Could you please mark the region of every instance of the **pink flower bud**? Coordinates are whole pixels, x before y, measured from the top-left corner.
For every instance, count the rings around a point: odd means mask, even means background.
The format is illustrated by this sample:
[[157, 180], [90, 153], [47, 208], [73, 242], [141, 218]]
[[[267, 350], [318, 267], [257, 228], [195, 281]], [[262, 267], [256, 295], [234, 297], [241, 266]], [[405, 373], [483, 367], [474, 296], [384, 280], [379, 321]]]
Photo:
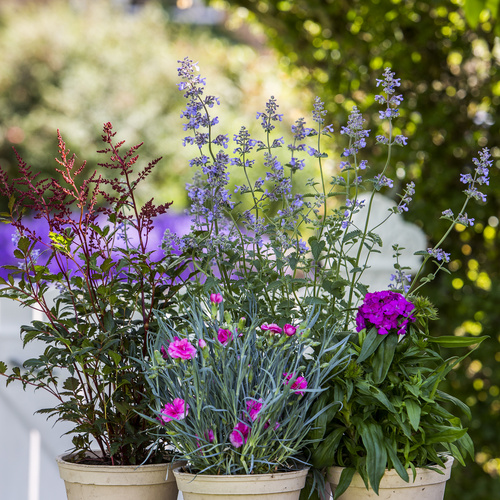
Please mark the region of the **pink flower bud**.
[[223, 298], [221, 294], [219, 293], [214, 293], [210, 294], [210, 301], [214, 304], [218, 304], [222, 302], [223, 300]]
[[283, 332], [288, 336], [293, 336], [296, 332], [297, 328], [290, 324], [285, 324], [283, 328]]

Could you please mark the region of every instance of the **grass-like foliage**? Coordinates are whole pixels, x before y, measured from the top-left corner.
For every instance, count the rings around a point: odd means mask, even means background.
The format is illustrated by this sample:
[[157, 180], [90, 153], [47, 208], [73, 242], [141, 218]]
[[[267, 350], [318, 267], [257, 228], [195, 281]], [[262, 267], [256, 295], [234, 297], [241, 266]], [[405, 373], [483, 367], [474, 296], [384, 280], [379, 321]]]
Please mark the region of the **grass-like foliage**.
[[317, 416], [331, 409], [340, 407], [333, 400], [314, 414], [310, 410], [314, 402], [323, 392], [327, 382], [344, 368], [348, 360], [346, 353], [346, 341], [333, 342], [335, 332], [323, 332], [324, 337], [330, 341], [320, 344], [314, 340], [315, 316], [309, 317], [298, 327], [286, 326], [280, 334], [276, 324], [258, 324], [253, 313], [249, 312], [242, 318], [234, 320], [228, 312], [224, 313], [222, 302], [213, 306], [211, 315], [206, 303], [197, 300], [187, 307], [185, 324], [169, 318], [158, 318], [160, 329], [156, 341], [150, 346], [151, 362], [148, 368], [148, 375], [155, 400], [157, 417], [170, 439], [193, 472], [211, 474], [249, 474], [288, 470], [306, 466], [309, 457], [303, 455], [305, 445], [311, 442], [310, 432]]

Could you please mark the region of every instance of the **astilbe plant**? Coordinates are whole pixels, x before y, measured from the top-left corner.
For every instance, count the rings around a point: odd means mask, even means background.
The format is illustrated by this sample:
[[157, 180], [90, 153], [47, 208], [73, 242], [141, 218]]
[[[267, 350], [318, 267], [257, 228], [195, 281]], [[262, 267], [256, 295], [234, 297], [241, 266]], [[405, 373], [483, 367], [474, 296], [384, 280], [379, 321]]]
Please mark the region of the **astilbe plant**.
[[269, 318], [270, 323], [261, 323], [253, 310], [236, 320], [225, 310], [221, 294], [212, 294], [212, 304], [195, 299], [183, 307], [183, 321], [176, 317], [161, 316], [159, 333], [150, 346], [150, 362], [145, 364], [155, 401], [154, 409], [161, 429], [165, 431], [192, 472], [210, 474], [251, 474], [293, 470], [307, 466], [306, 444], [312, 441], [308, 435], [315, 419], [332, 406], [333, 402], [311, 414], [310, 409], [330, 379], [344, 368], [348, 360], [346, 353], [346, 340], [333, 342], [334, 332], [323, 332], [324, 339], [332, 340], [321, 345], [313, 339], [317, 315], [308, 317], [299, 325], [286, 324], [281, 328]]
[[[404, 97], [396, 92], [401, 82], [389, 68], [376, 83], [383, 91], [374, 98], [380, 106], [380, 133], [374, 137], [378, 148], [387, 148], [386, 161], [377, 172], [364, 156], [372, 131], [365, 129], [364, 119], [357, 107], [353, 107], [346, 126], [339, 130], [345, 141], [335, 175], [327, 177], [323, 141], [331, 139], [334, 130], [325, 123], [326, 110], [318, 97], [314, 103], [312, 128], [300, 117], [293, 126], [287, 164], [278, 155], [286, 140], [273, 136], [283, 117], [274, 98], [269, 100], [264, 111], [256, 114], [263, 130], [263, 138], [253, 138], [245, 126], [233, 135], [232, 155], [227, 151], [230, 143], [228, 135], [214, 133], [219, 120], [210, 113], [220, 100], [204, 94], [205, 80], [197, 74], [198, 68], [188, 57], [179, 63], [180, 89], [188, 100], [185, 128], [190, 134], [184, 142], [197, 147], [199, 154], [191, 162], [198, 170], [188, 188], [194, 230], [186, 236], [165, 235], [165, 250], [176, 246], [196, 271], [187, 285], [190, 293], [204, 293], [221, 286], [227, 293], [226, 309], [242, 310], [254, 301], [261, 320], [272, 316], [279, 328], [307, 316], [314, 307], [318, 312], [318, 341], [327, 342], [320, 333], [335, 325], [339, 337], [348, 337], [351, 362], [346, 371], [330, 382], [316, 403], [314, 411], [336, 402], [317, 419], [311, 432], [312, 463], [319, 469], [335, 464], [347, 467], [335, 497], [345, 490], [356, 470], [375, 492], [386, 468], [393, 468], [408, 481], [408, 468], [443, 465], [442, 451], [449, 453], [462, 463], [473, 447], [458, 417], [450, 412], [450, 404], [470, 414], [465, 404], [438, 389], [448, 373], [484, 339], [435, 335], [427, 325], [437, 315], [433, 305], [420, 295], [422, 287], [432, 281], [438, 271], [446, 271], [450, 257], [440, 246], [456, 225], [473, 226], [474, 220], [465, 212], [470, 201], [485, 202], [482, 186], [488, 185], [492, 157], [486, 147], [473, 159], [474, 169], [460, 176], [466, 198], [458, 213], [448, 209], [439, 216], [450, 224], [436, 246], [416, 252], [423, 260], [416, 275], [399, 263], [403, 246], [394, 244], [394, 272], [387, 284], [387, 290], [373, 291], [364, 280], [364, 271], [370, 267], [370, 256], [384, 246], [377, 229], [408, 210], [416, 188], [412, 181], [405, 186], [399, 200], [380, 223], [371, 222], [376, 193], [395, 186], [389, 176], [393, 148], [406, 146], [407, 138], [394, 127]], [[230, 171], [241, 168], [246, 182], [232, 193], [228, 191]], [[304, 187], [297, 183], [296, 173], [308, 167], [308, 156], [316, 167]], [[466, 348], [465, 355], [448, 357], [442, 351], [450, 347]], [[257, 162], [266, 168], [265, 177], [252, 176]], [[364, 212], [363, 223], [354, 216]]]
[[[3, 222], [9, 222], [15, 234], [17, 264], [6, 266], [9, 278], [0, 280], [0, 295], [43, 313], [43, 319], [21, 327], [23, 344], [38, 343], [41, 354], [8, 372], [5, 362], [0, 364], [0, 372], [7, 377], [7, 384], [14, 382], [44, 390], [54, 396], [56, 405], [38, 411], [72, 424], [74, 450], [82, 455], [86, 452], [102, 463], [121, 464], [138, 464], [147, 459], [154, 461], [162, 460], [162, 450], [151, 450], [153, 441], [146, 431], [151, 425], [138, 414], [149, 406], [148, 387], [141, 375], [139, 359], [146, 354], [148, 337], [157, 327], [153, 310], [160, 310], [168, 306], [175, 294], [175, 279], [182, 267], [147, 245], [155, 217], [166, 212], [170, 204], [155, 205], [152, 199], [140, 207], [135, 191], [157, 165], [158, 159], [138, 171], [138, 145], [123, 152], [123, 141], [116, 142], [111, 124], [106, 123], [102, 139], [106, 147], [100, 152], [109, 159], [99, 166], [108, 176], [91, 173], [87, 179], [87, 164], [77, 166], [75, 154], [71, 156], [59, 134], [59, 157], [56, 169], [65, 181], [60, 183], [52, 178], [38, 180], [37, 174], [19, 158], [19, 177], [10, 181], [4, 172], [0, 170], [0, 193], [9, 199], [9, 213], [2, 214]], [[28, 214], [40, 222], [37, 226], [24, 223]], [[100, 457], [95, 456], [93, 450], [100, 452]]]

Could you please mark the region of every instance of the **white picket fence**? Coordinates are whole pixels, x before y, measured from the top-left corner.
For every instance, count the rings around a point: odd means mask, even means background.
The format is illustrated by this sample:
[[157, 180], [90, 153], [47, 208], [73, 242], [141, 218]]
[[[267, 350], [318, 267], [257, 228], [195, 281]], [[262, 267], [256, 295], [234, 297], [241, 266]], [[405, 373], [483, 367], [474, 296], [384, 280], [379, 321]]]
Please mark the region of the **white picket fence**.
[[[55, 457], [63, 453], [71, 447], [71, 438], [63, 435], [69, 429], [69, 425], [59, 422], [53, 427], [53, 421], [46, 421], [44, 415], [33, 415], [37, 409], [53, 405], [52, 397], [42, 391], [34, 391], [28, 387], [25, 392], [18, 384], [11, 384], [7, 389], [0, 378], [0, 500], [66, 500], [63, 482], [60, 480]], [[399, 216], [394, 216], [390, 223], [381, 227], [379, 233], [384, 243], [383, 251], [379, 254], [375, 254], [371, 260], [371, 269], [366, 271], [364, 282], [370, 284], [370, 290], [375, 291], [387, 288], [393, 269], [392, 244], [396, 242], [406, 247], [400, 260], [401, 265], [409, 266], [414, 273], [420, 264], [420, 259], [412, 255], [414, 251], [424, 249], [426, 245], [426, 238], [422, 231], [413, 225], [407, 223]], [[20, 326], [39, 318], [29, 309], [20, 307], [14, 302], [7, 299], [0, 299], [0, 359], [12, 365], [21, 365], [24, 359], [37, 354], [36, 345], [29, 345], [23, 350], [19, 334]], [[386, 217], [388, 208], [394, 203], [377, 194], [375, 208], [369, 225], [375, 225]], [[356, 217], [356, 224], [361, 227], [363, 220], [363, 212]]]

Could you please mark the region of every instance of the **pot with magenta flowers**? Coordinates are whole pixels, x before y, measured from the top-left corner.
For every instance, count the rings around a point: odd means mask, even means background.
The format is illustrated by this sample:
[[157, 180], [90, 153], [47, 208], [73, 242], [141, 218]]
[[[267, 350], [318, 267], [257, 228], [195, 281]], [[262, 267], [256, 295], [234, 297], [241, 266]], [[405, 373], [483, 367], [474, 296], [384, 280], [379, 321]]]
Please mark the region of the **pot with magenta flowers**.
[[235, 500], [273, 499], [280, 500], [297, 500], [305, 483], [309, 467], [308, 458], [304, 451], [311, 442], [308, 435], [314, 421], [328, 406], [315, 415], [311, 415], [310, 408], [328, 381], [347, 365], [346, 340], [320, 346], [313, 340], [311, 332], [315, 327], [316, 316], [307, 317], [300, 325], [260, 323], [251, 311], [238, 311], [235, 321], [230, 311], [225, 310], [221, 293], [212, 293], [210, 303], [194, 299], [181, 318], [158, 317], [160, 328], [156, 340], [150, 347], [150, 363], [145, 365], [154, 398], [158, 424], [168, 435], [186, 466], [173, 471], [184, 500], [218, 499]]

